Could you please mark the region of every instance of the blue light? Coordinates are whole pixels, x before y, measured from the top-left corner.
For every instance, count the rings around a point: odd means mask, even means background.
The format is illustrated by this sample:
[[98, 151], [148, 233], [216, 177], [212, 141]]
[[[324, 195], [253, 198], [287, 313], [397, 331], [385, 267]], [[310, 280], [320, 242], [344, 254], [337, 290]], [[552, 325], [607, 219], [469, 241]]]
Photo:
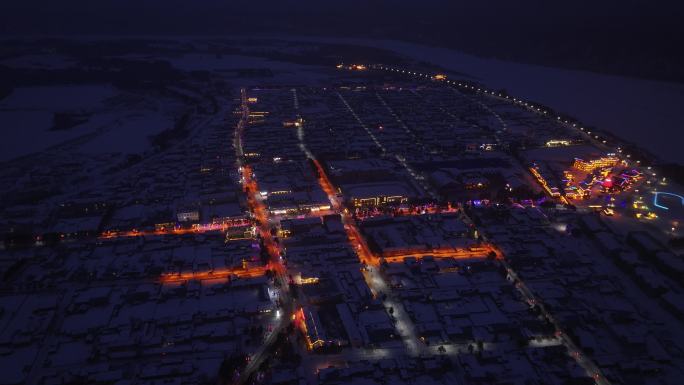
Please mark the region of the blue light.
[[669, 208], [658, 203], [659, 196], [662, 195], [673, 196], [678, 198], [682, 200], [681, 201], [682, 205], [684, 205], [684, 197], [680, 195], [674, 193], [662, 192], [654, 192], [654, 200], [653, 202], [654, 206], [665, 210], [669, 210]]

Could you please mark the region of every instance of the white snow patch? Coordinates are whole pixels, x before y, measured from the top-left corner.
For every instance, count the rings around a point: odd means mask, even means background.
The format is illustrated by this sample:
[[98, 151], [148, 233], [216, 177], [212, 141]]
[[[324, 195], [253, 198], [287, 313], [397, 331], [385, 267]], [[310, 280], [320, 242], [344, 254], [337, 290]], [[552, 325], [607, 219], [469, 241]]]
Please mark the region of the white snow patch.
[[113, 96], [116, 92], [114, 88], [109, 85], [68, 85], [64, 86], [54, 86], [22, 87], [14, 89], [12, 93], [0, 102], [0, 110], [13, 110], [22, 109], [55, 111], [76, 110], [86, 110], [101, 106], [104, 99]]
[[180, 57], [170, 58], [164, 59], [169, 61], [172, 65], [179, 69], [187, 71], [200, 70], [224, 70], [254, 68], [266, 68], [274, 70], [293, 70], [314, 67], [279, 61], [269, 60], [265, 58], [241, 55], [224, 55], [220, 57], [209, 54], [188, 54]]
[[142, 153], [150, 147], [149, 135], [150, 136], [173, 126], [173, 122], [170, 117], [157, 113], [146, 113], [138, 115], [128, 116], [123, 119], [117, 119], [107, 131], [86, 143], [79, 148], [83, 153], [101, 153], [110, 152], [133, 153]]

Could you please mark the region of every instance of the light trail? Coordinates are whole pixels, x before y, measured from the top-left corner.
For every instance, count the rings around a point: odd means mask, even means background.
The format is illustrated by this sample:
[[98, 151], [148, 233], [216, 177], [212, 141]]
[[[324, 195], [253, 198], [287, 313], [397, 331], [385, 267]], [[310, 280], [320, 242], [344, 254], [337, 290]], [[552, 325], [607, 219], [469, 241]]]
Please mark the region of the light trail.
[[491, 244], [486, 244], [468, 249], [463, 249], [445, 248], [423, 251], [399, 250], [395, 250], [387, 253], [383, 253], [382, 260], [388, 263], [397, 263], [402, 262], [407, 258], [411, 258], [422, 259], [426, 257], [432, 257], [440, 259], [484, 259], [488, 257], [493, 253], [495, 254], [495, 258], [501, 260], [502, 256], [499, 250]]
[[125, 231], [105, 231], [98, 237], [101, 239], [108, 239], [134, 237], [156, 236], [173, 235], [196, 234], [211, 232], [224, 232], [231, 228], [243, 227], [247, 227], [251, 225], [251, 222], [247, 219], [234, 221], [233, 223], [220, 223], [202, 224], [194, 225], [190, 228], [167, 228], [155, 230], [134, 230], [136, 229]]
[[664, 192], [654, 192], [654, 200], [653, 202], [654, 206], [665, 210], [669, 210], [669, 208], [658, 203], [660, 195], [668, 196], [672, 196], [681, 199], [681, 203], [684, 207], [684, 196], [679, 195], [674, 193]]
[[280, 247], [276, 244], [272, 234], [269, 222], [268, 210], [263, 202], [258, 195], [258, 185], [256, 181], [253, 177], [252, 171], [250, 166], [243, 166], [243, 186], [247, 192], [247, 201], [251, 211], [255, 218], [257, 230], [270, 257], [274, 268], [279, 273], [284, 273], [285, 269], [280, 260]]
[[268, 336], [265, 341], [252, 356], [252, 358], [237, 380], [235, 385], [240, 385], [246, 382], [259, 367], [272, 353], [272, 345], [277, 341], [277, 337], [291, 321], [291, 317], [294, 313], [295, 304], [289, 293], [289, 283], [287, 279], [287, 271], [281, 260], [281, 252], [272, 235], [269, 220], [268, 211], [260, 196], [257, 182], [254, 178], [252, 168], [248, 165], [243, 164], [242, 136], [249, 118], [249, 109], [246, 88], [241, 88], [241, 117], [234, 134], [234, 146], [236, 150], [238, 168], [242, 174], [242, 184], [247, 196], [247, 203], [255, 219], [257, 229], [270, 259], [267, 268], [275, 272], [275, 277], [280, 283], [280, 300], [284, 315], [280, 316], [278, 324]]
[[202, 280], [228, 278], [235, 276], [239, 278], [257, 278], [265, 275], [268, 268], [267, 266], [256, 266], [258, 267], [236, 268], [226, 268], [197, 272], [188, 272], [168, 273], [162, 274], [159, 280], [162, 283], [177, 282], [189, 280]]
[[280, 261], [280, 249], [274, 240], [270, 230], [268, 211], [260, 197], [258, 183], [254, 177], [252, 168], [248, 165], [243, 165], [241, 153], [242, 145], [242, 135], [249, 117], [249, 110], [246, 91], [243, 87], [241, 90], [242, 108], [242, 117], [236, 130], [236, 134], [235, 142], [239, 168], [242, 173], [242, 180], [243, 189], [247, 195], [247, 201], [249, 208], [253, 215], [256, 223], [256, 227], [271, 258], [272, 263], [277, 272], [284, 273], [284, 268]]
[[369, 265], [378, 266], [380, 262], [379, 258], [372, 253], [361, 235], [354, 220], [339, 200], [337, 196], [336, 191], [329, 179], [325, 171], [318, 160], [312, 159], [313, 163], [319, 175], [319, 184], [323, 190], [328, 196], [334, 209], [336, 209], [342, 217], [344, 226], [348, 239], [354, 250], [358, 255], [362, 263]]
[[401, 217], [402, 216], [417, 216], [438, 214], [447, 213], [457, 213], [459, 210], [457, 206], [452, 206], [450, 202], [446, 207], [442, 207], [435, 205], [418, 206], [413, 208], [402, 208], [402, 207], [394, 209], [391, 213], [386, 213], [378, 210], [372, 211], [366, 211], [362, 210], [356, 211], [355, 216], [356, 220], [362, 222], [367, 219], [383, 216]]

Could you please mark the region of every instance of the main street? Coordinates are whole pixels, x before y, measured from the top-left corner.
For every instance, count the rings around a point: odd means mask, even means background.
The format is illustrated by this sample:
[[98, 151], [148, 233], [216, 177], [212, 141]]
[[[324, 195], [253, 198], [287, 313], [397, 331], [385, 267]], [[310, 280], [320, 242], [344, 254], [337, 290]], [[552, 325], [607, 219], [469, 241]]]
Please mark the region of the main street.
[[242, 136], [249, 120], [249, 109], [246, 89], [241, 87], [240, 96], [240, 119], [236, 127], [234, 137], [234, 145], [236, 152], [237, 166], [241, 173], [241, 180], [250, 211], [253, 215], [259, 236], [269, 257], [267, 268], [274, 272], [274, 278], [280, 286], [279, 298], [282, 309], [276, 326], [267, 337], [257, 351], [252, 354], [250, 360], [236, 381], [236, 385], [243, 385], [269, 357], [278, 335], [290, 324], [295, 308], [295, 304], [289, 292], [289, 284], [286, 269], [281, 260], [280, 248], [273, 238], [267, 209], [259, 194], [258, 185], [250, 166], [243, 163], [243, 155]]

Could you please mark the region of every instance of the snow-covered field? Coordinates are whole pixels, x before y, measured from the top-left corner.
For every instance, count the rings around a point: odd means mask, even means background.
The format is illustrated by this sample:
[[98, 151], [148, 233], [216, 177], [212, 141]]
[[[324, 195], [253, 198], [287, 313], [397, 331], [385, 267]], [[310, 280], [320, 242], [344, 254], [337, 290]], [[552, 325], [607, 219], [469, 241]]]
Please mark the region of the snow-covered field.
[[[108, 103], [108, 99], [119, 94], [111, 85], [88, 85], [86, 86], [54, 86], [17, 88], [6, 98], [0, 102], [0, 128], [4, 134], [4, 140], [0, 142], [0, 161], [4, 161], [44, 150], [49, 147], [61, 144], [77, 138], [85, 138], [82, 143], [74, 144], [77, 150], [87, 153], [117, 152], [130, 153], [143, 152], [149, 145], [148, 136], [159, 132], [173, 124], [170, 117], [154, 111], [112, 107]], [[74, 112], [90, 114], [89, 121], [70, 128], [61, 130], [52, 130], [54, 112]], [[99, 134], [85, 137], [92, 133]]]
[[86, 110], [102, 106], [102, 102], [107, 98], [115, 95], [116, 92], [114, 88], [108, 85], [85, 85], [81, 86], [67, 85], [65, 86], [55, 86], [23, 87], [15, 89], [12, 93], [0, 102], [0, 109], [21, 109], [38, 110], [54, 112], [68, 110]]
[[[164, 58], [176, 68], [187, 71], [205, 70], [210, 71], [224, 71], [246, 69], [267, 69], [274, 73], [274, 77], [264, 78], [244, 78], [239, 81], [240, 86], [249, 85], [254, 86], [266, 83], [271, 84], [311, 84], [324, 83], [330, 80], [328, 73], [323, 73], [331, 69], [310, 65], [306, 65], [284, 61], [274, 60], [256, 56], [240, 55], [223, 55], [219, 57], [209, 54], [188, 54], [180, 57], [170, 58]], [[297, 51], [296, 47], [292, 50]]]
[[129, 114], [125, 116], [121, 116], [110, 124], [111, 125], [106, 131], [95, 138], [85, 143], [79, 148], [81, 152], [88, 153], [118, 152], [125, 153], [141, 153], [148, 149], [150, 144], [148, 136], [173, 126], [174, 123], [171, 118], [160, 113], [152, 112], [138, 114]]
[[262, 58], [242, 55], [225, 55], [218, 57], [216, 55], [204, 54], [188, 54], [180, 57], [165, 59], [177, 68], [188, 71], [199, 70], [224, 70], [237, 69], [260, 68], [268, 68], [272, 70], [298, 70], [305, 66], [287, 62], [270, 60]]
[[108, 85], [92, 85], [88, 86], [61, 86], [29, 87], [17, 88], [8, 96], [0, 102], [0, 129], [3, 133], [3, 139], [0, 143], [0, 162], [42, 150], [49, 147], [80, 136], [92, 130], [92, 125], [98, 123], [93, 121], [65, 130], [56, 131], [52, 130], [54, 112], [86, 112], [102, 108], [105, 99], [115, 95], [115, 90]]
[[448, 49], [425, 46], [395, 41], [360, 39], [314, 39], [298, 37], [293, 40], [355, 44], [388, 49], [412, 58], [437, 65], [453, 71], [464, 73], [493, 89], [506, 89], [511, 94], [543, 103], [557, 110], [574, 116], [587, 124], [610, 131], [622, 138], [640, 145], [667, 161], [684, 163], [684, 154], [681, 150], [684, 126], [684, 115], [680, 112], [684, 103], [684, 85], [680, 84], [621, 77], [594, 73], [507, 62], [499, 60], [482, 58]]

